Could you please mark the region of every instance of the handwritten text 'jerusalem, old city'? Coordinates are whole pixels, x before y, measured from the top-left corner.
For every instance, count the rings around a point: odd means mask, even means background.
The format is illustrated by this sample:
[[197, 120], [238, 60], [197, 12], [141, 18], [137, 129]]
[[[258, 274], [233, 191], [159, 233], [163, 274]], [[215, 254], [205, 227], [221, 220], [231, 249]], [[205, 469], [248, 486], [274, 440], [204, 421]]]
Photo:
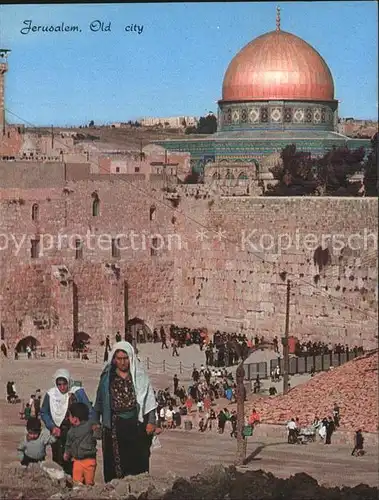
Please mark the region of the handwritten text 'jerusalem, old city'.
[[[69, 25], [62, 22], [55, 25], [41, 25], [33, 24], [33, 20], [24, 20], [23, 23], [24, 27], [20, 31], [21, 34], [26, 35], [34, 33], [73, 32], [82, 33], [82, 28], [78, 25]], [[112, 32], [112, 23], [99, 20], [93, 20], [88, 26], [89, 31], [94, 32]], [[126, 32], [133, 33], [142, 34], [145, 25], [133, 24], [128, 25], [124, 26], [123, 30]]]

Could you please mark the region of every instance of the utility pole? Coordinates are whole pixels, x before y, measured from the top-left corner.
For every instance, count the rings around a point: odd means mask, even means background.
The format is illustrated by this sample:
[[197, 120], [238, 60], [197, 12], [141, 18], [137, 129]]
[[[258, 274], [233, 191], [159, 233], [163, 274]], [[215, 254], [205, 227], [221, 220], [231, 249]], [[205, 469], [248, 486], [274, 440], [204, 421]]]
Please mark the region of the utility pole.
[[236, 390], [237, 412], [237, 455], [235, 465], [244, 465], [246, 459], [247, 441], [246, 437], [243, 435], [243, 431], [245, 424], [245, 413], [244, 408], [245, 394], [244, 377], [245, 379], [244, 360], [241, 355], [241, 361], [238, 366], [236, 372]]
[[289, 372], [289, 348], [288, 344], [289, 334], [289, 322], [290, 302], [290, 298], [291, 284], [290, 280], [287, 280], [286, 306], [285, 331], [283, 339], [282, 337], [283, 353], [283, 394], [286, 394], [288, 392]]

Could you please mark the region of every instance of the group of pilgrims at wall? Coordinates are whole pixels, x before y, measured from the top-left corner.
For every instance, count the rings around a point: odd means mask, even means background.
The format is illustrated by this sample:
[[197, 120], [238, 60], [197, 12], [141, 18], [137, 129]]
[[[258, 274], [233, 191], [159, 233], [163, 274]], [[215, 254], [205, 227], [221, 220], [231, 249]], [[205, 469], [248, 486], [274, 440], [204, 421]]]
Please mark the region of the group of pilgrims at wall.
[[[172, 324], [168, 329], [163, 326], [154, 329], [153, 333], [141, 334], [137, 333], [137, 343], [153, 342], [161, 344], [161, 349], [172, 349], [172, 356], [179, 356], [181, 349], [187, 346], [196, 345], [205, 353], [205, 361], [207, 366], [216, 367], [226, 367], [233, 366], [246, 359], [251, 349], [269, 345], [273, 348], [274, 352], [280, 355], [280, 341], [276, 335], [270, 342], [263, 337], [256, 335], [250, 338], [245, 334], [222, 332], [218, 330], [211, 336], [206, 329], [192, 329], [185, 327], [180, 327]], [[341, 344], [327, 344], [321, 341], [308, 341], [304, 342], [296, 341], [294, 354], [299, 357], [310, 355], [312, 356], [326, 354], [352, 353], [356, 357], [364, 353], [363, 347], [345, 345]], [[125, 335], [125, 339], [132, 343], [132, 336], [130, 332]], [[116, 335], [116, 341], [121, 340], [121, 334]]]
[[[242, 359], [246, 359], [253, 344], [252, 340], [249, 340], [245, 334], [239, 333], [231, 333], [216, 331], [211, 337], [206, 329], [196, 329], [182, 328], [171, 324], [169, 331], [169, 343], [178, 349], [193, 345], [199, 345], [200, 351], [205, 352], [206, 365], [214, 367], [226, 367], [236, 365]], [[153, 342], [161, 342], [162, 349], [169, 348], [167, 341], [167, 335], [163, 327], [161, 326], [158, 340], [158, 330], [154, 329]]]
[[[211, 336], [206, 329], [192, 329], [184, 327], [179, 327], [172, 324], [168, 329], [163, 326], [154, 329], [152, 334], [148, 333], [145, 335], [137, 332], [136, 337], [137, 344], [146, 342], [161, 343], [161, 349], [172, 349], [172, 356], [180, 356], [180, 350], [187, 346], [198, 345], [200, 350], [204, 352], [205, 356], [206, 365], [213, 367], [228, 367], [238, 364], [241, 359], [245, 360], [248, 356], [250, 348], [261, 346], [265, 341], [263, 336], [249, 339], [246, 334], [238, 333], [230, 333], [217, 331]], [[124, 339], [131, 343], [133, 341], [131, 332], [127, 332]], [[274, 338], [274, 349], [278, 351], [278, 344], [277, 337]], [[107, 336], [105, 351], [110, 348], [110, 340]], [[116, 342], [121, 340], [121, 334], [117, 331], [116, 338]]]
[[354, 347], [349, 346], [348, 344], [344, 345], [340, 343], [334, 345], [331, 343], [327, 344], [323, 342], [319, 341], [313, 341], [315, 342], [309, 341], [303, 342], [297, 341], [295, 345], [295, 355], [299, 357], [306, 356], [313, 356], [327, 354], [332, 354], [353, 353], [355, 357], [364, 353], [363, 347], [359, 347], [355, 345]]

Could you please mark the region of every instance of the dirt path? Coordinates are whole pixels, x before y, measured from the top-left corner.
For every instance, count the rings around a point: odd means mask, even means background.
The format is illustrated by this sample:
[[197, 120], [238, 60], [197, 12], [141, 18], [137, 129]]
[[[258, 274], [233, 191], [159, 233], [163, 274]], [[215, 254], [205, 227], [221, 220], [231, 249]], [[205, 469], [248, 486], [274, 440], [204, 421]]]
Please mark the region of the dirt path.
[[[248, 453], [251, 459], [246, 468], [251, 470], [260, 469], [272, 472], [277, 476], [285, 478], [297, 472], [305, 472], [311, 475], [321, 483], [327, 486], [353, 486], [363, 482], [372, 486], [378, 486], [378, 464], [377, 449], [367, 449], [367, 455], [359, 458], [351, 457], [349, 447], [333, 445], [329, 447], [318, 443], [306, 445], [289, 445], [278, 440], [266, 439], [258, 442], [251, 438], [248, 445]], [[233, 463], [235, 457], [236, 443], [228, 434], [220, 435], [209, 433], [201, 433], [195, 430], [189, 431], [174, 430], [165, 432], [160, 438], [163, 447], [152, 451], [151, 471], [152, 475], [164, 475], [169, 471], [186, 477], [201, 472], [207, 465], [220, 464], [228, 465]], [[18, 419], [16, 406], [2, 404], [0, 408], [1, 414], [1, 428], [0, 439], [2, 447], [2, 461], [4, 465], [16, 460], [16, 447], [24, 432], [24, 423]], [[101, 450], [99, 450], [96, 479], [98, 483], [102, 482], [102, 461]]]

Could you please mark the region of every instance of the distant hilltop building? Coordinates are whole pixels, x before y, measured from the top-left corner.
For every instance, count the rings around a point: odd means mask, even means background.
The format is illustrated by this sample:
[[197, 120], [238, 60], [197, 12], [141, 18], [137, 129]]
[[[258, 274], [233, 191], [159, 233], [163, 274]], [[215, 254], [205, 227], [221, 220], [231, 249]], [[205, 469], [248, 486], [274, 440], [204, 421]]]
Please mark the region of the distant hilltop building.
[[191, 172], [190, 159], [189, 153], [172, 153], [159, 146], [153, 144], [149, 144], [142, 149], [140, 153], [132, 156], [119, 154], [103, 153], [98, 161], [98, 168], [92, 168], [92, 173], [107, 174], [116, 174], [131, 175], [137, 179], [138, 176], [143, 177], [148, 180], [153, 180], [155, 175], [158, 179], [161, 175], [167, 178], [184, 180]]
[[338, 125], [338, 132], [349, 137], [354, 137], [358, 138], [360, 137], [365, 138], [369, 138], [373, 137], [378, 130], [378, 122], [373, 120], [369, 120], [355, 119], [351, 117], [346, 118], [340, 118]]
[[145, 117], [138, 120], [141, 125], [147, 127], [152, 127], [175, 128], [185, 128], [191, 126], [196, 126], [198, 122], [198, 118], [193, 116], [176, 116], [174, 117]]
[[335, 91], [332, 73], [323, 57], [310, 45], [296, 35], [281, 30], [280, 21], [280, 9], [277, 8], [276, 29], [257, 37], [240, 50], [232, 59], [225, 73], [222, 88], [222, 97], [218, 102], [218, 127], [216, 133], [203, 138], [169, 139], [156, 142], [171, 151], [190, 152], [192, 165], [195, 170], [201, 171], [207, 163], [234, 162], [244, 163], [258, 169], [268, 156], [278, 153], [289, 144], [295, 144], [298, 150], [309, 152], [314, 156], [322, 155], [334, 147], [348, 146], [353, 149], [360, 147], [370, 148], [370, 140], [352, 139], [338, 132], [338, 101], [335, 97]]

